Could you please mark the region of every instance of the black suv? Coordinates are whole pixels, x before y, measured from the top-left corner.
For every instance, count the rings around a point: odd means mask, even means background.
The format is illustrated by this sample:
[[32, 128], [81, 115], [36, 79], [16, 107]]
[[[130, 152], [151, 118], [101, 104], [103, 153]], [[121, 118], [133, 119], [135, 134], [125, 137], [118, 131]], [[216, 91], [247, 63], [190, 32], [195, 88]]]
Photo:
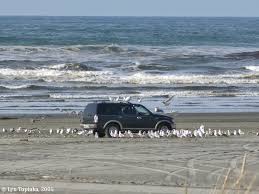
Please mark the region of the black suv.
[[122, 102], [100, 102], [98, 103], [89, 103], [85, 108], [81, 122], [81, 127], [85, 129], [92, 129], [99, 134], [100, 138], [106, 136], [110, 137], [115, 130], [124, 132], [122, 131], [130, 130], [135, 133], [141, 130], [143, 131], [154, 130], [171, 130], [175, 128], [175, 123], [172, 117], [158, 114], [154, 114], [142, 105], [140, 104], [134, 104]]

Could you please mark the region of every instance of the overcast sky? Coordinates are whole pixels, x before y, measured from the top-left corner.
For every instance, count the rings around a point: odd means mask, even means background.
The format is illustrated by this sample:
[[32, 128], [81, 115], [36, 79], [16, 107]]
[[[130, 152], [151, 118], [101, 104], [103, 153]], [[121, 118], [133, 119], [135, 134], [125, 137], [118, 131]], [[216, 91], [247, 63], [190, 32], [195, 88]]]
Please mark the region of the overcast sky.
[[55, 15], [64, 16], [238, 16], [236, 17], [245, 16], [251, 17], [259, 16], [259, 0], [0, 0], [0, 15], [44, 15], [57, 16]]

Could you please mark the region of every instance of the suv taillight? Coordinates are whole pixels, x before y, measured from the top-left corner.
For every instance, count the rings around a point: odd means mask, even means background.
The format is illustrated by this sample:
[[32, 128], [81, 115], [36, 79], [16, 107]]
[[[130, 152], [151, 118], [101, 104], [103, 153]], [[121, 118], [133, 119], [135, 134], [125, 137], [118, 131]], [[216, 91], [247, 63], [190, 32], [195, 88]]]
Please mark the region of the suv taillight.
[[98, 121], [98, 115], [94, 115], [94, 123], [97, 123]]

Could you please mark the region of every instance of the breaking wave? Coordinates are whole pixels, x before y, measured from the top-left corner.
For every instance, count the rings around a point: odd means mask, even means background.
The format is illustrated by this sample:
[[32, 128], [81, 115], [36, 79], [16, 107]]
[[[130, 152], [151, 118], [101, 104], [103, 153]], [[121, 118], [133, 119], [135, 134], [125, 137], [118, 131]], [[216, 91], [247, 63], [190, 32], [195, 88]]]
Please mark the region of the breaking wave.
[[245, 69], [252, 71], [259, 72], [259, 66], [246, 66]]

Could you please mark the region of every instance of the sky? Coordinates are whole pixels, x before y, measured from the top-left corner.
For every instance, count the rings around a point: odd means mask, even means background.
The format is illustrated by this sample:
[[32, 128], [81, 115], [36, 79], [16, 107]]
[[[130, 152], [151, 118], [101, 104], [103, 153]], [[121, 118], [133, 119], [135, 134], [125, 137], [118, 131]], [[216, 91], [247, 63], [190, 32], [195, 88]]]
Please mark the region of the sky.
[[235, 17], [259, 17], [259, 0], [0, 0], [0, 15], [35, 15], [58, 16], [217, 16], [222, 17], [226, 16]]

